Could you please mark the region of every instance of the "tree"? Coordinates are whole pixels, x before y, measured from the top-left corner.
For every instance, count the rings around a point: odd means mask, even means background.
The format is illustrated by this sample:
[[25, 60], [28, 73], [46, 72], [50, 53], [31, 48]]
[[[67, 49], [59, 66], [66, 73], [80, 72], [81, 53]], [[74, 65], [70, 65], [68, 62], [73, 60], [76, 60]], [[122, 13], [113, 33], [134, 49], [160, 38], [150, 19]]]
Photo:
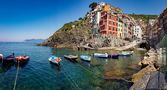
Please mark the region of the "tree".
[[90, 8], [92, 9], [90, 10], [94, 10], [98, 4], [95, 2], [94, 2], [90, 4], [89, 7]]
[[81, 16], [78, 20], [82, 20]]

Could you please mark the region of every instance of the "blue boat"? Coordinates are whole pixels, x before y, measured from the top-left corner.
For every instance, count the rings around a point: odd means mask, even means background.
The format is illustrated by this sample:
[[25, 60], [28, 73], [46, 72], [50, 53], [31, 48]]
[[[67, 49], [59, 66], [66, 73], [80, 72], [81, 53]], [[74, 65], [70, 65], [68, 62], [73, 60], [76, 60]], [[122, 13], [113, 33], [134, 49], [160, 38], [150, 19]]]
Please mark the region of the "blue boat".
[[58, 65], [60, 65], [61, 59], [60, 57], [54, 56], [50, 56], [48, 60], [52, 63]]
[[15, 57], [14, 52], [13, 54], [8, 56], [4, 58], [3, 59], [3, 64], [9, 63], [13, 62], [12, 63], [15, 61]]
[[80, 55], [80, 59], [86, 61], [90, 62], [91, 60], [91, 56], [87, 55]]
[[119, 58], [119, 54], [112, 54], [108, 56], [113, 59], [118, 59]]

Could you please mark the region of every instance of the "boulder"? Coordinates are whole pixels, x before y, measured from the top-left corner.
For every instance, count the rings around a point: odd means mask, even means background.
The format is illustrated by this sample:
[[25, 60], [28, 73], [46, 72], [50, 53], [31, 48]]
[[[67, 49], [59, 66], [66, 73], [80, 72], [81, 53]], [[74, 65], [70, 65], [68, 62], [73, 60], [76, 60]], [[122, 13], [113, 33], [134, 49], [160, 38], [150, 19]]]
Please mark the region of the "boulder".
[[146, 86], [149, 80], [150, 76], [151, 75], [147, 74], [145, 75], [139, 80], [135, 83], [133, 84], [134, 85], [130, 87], [130, 90], [145, 90], [146, 88]]
[[140, 79], [147, 73], [148, 74], [154, 71], [158, 71], [157, 70], [154, 66], [155, 65], [150, 64], [152, 65], [149, 65], [144, 68], [137, 73], [132, 76], [132, 82], [134, 83], [138, 81]]
[[165, 87], [165, 85], [166, 83], [164, 74], [158, 71], [153, 71], [155, 72], [148, 73], [143, 76], [143, 77], [133, 84], [133, 86], [131, 86], [130, 90], [166, 90]]

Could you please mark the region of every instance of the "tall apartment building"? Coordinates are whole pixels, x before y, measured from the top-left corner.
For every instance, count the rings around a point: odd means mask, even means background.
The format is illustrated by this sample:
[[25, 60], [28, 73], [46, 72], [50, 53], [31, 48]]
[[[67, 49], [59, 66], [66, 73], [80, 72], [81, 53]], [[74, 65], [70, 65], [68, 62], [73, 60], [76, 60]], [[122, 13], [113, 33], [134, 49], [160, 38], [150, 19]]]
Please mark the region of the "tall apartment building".
[[117, 37], [117, 23], [118, 17], [115, 15], [109, 12], [103, 11], [101, 13], [100, 26], [99, 30], [101, 30], [99, 32], [103, 35], [110, 35], [114, 37]]
[[112, 7], [111, 5], [105, 3], [102, 3], [98, 4], [96, 8], [91, 12], [92, 14], [92, 29], [94, 35], [98, 34], [102, 36], [110, 36], [118, 38], [123, 38], [121, 39], [128, 38], [132, 38], [133, 36], [134, 30], [134, 26], [135, 24], [133, 19], [127, 15], [126, 14], [122, 14], [122, 13], [121, 9]]

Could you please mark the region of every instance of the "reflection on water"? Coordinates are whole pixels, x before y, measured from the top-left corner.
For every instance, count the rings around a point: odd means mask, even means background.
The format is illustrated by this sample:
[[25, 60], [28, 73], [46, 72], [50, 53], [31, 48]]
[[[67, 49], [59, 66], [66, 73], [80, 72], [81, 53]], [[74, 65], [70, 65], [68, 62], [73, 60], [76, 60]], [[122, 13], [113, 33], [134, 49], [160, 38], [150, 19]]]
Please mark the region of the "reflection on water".
[[[6, 72], [15, 64], [13, 63], [9, 63], [5, 64], [1, 64], [1, 66], [0, 69], [1, 67], [0, 72]], [[2, 62], [1, 61], [1, 63], [2, 63]]]
[[54, 64], [50, 63], [50, 67], [57, 72], [61, 70], [61, 67]]
[[[25, 54], [30, 56], [32, 58], [27, 63], [23, 64], [23, 65], [19, 71], [19, 72], [16, 90], [32, 90], [36, 89], [41, 90], [80, 90], [78, 89], [85, 90], [118, 90], [122, 89], [123, 90], [128, 90], [128, 89], [130, 85], [126, 81], [122, 80], [122, 78], [127, 79], [129, 79], [129, 75], [130, 76], [141, 68], [136, 64], [140, 61], [144, 54], [144, 52], [137, 51], [132, 55], [134, 56], [126, 57], [121, 57], [118, 59], [108, 59], [94, 58], [93, 56], [91, 62], [85, 62], [81, 60], [78, 57], [77, 62], [71, 62], [70, 60], [66, 60], [63, 56], [67, 54], [79, 55], [83, 54], [87, 54], [91, 55], [96, 52], [100, 52], [117, 53], [116, 51], [78, 51], [62, 48], [64, 49], [58, 49], [46, 47], [40, 47], [33, 45], [35, 44], [23, 43], [0, 43], [0, 52], [4, 53], [4, 55], [7, 55], [14, 51], [16, 55], [20, 55]], [[13, 88], [13, 83], [15, 78], [16, 72], [16, 66], [18, 65], [11, 65], [10, 67], [5, 70], [0, 70], [0, 90], [12, 90]], [[60, 67], [57, 66], [49, 63], [48, 58], [48, 57], [52, 55], [55, 55], [62, 58], [62, 62], [60, 63]], [[1, 69], [3, 69], [2, 66]]]

